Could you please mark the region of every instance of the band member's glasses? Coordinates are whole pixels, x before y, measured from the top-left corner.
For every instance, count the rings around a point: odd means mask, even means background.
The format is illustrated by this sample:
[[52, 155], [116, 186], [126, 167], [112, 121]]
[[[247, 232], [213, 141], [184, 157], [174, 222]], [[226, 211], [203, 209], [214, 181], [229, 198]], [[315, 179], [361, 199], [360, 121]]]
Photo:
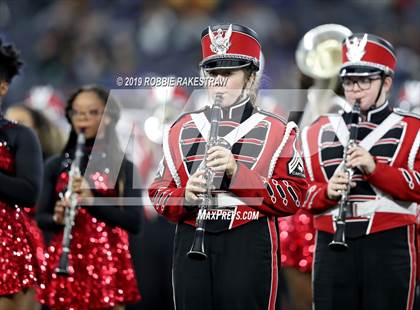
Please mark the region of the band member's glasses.
[[359, 77], [354, 79], [350, 78], [343, 78], [342, 81], [342, 85], [344, 89], [344, 90], [349, 91], [353, 90], [354, 86], [356, 83], [361, 90], [366, 90], [370, 89], [372, 81], [377, 80], [382, 78], [378, 77]]

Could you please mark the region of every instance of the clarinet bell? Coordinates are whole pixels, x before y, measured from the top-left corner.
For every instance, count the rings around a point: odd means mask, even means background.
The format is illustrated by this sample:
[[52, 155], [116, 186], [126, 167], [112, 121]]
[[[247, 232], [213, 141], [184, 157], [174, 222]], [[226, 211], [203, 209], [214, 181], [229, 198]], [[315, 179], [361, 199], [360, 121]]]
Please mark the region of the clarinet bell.
[[60, 276], [69, 276], [70, 274], [69, 270], [65, 268], [58, 267], [55, 269], [55, 273]]
[[200, 228], [196, 228], [195, 234], [192, 246], [190, 250], [187, 254], [187, 257], [194, 260], [203, 260], [207, 259], [207, 255], [204, 250], [204, 229]]
[[338, 252], [342, 252], [348, 249], [348, 245], [345, 241], [345, 224], [343, 221], [339, 221], [336, 223], [337, 229], [332, 240], [328, 245], [331, 250]]
[[63, 249], [63, 251], [60, 257], [58, 266], [56, 267], [55, 272], [57, 275], [64, 276], [68, 276], [70, 275], [69, 266], [69, 251], [65, 249]]
[[338, 252], [343, 252], [347, 250], [348, 249], [348, 245], [344, 242], [336, 241], [333, 240], [333, 241], [328, 244], [330, 245], [328, 245], [331, 250]]

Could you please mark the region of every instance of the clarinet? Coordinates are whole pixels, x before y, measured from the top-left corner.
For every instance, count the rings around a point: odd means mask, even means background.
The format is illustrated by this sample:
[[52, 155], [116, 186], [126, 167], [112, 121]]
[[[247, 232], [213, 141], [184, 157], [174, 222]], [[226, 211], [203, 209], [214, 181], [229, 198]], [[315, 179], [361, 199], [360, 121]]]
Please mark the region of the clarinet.
[[230, 148], [229, 144], [224, 140], [219, 138], [218, 134], [219, 128], [219, 122], [221, 118], [221, 110], [222, 94], [218, 93], [217, 92], [214, 103], [211, 109], [210, 129], [209, 138], [205, 148], [205, 153], [204, 158], [200, 166], [200, 168], [204, 169], [204, 178], [206, 182], [206, 192], [200, 195], [201, 200], [198, 209], [199, 211], [196, 220], [196, 230], [191, 248], [187, 255], [190, 259], [199, 260], [204, 260], [208, 257], [204, 249], [205, 222], [203, 218], [210, 206], [214, 204], [214, 198], [212, 195], [213, 181], [215, 173], [207, 167], [207, 152], [211, 147], [219, 145]]
[[[64, 276], [69, 276], [69, 263], [70, 245], [72, 237], [72, 229], [74, 224], [77, 211], [78, 203], [78, 199], [77, 194], [72, 192], [72, 186], [74, 178], [81, 175], [80, 169], [80, 165], [81, 159], [83, 155], [83, 150], [85, 143], [85, 138], [83, 130], [77, 135], [77, 143], [74, 160], [72, 162], [71, 167], [69, 173], [69, 177], [65, 197], [69, 199], [69, 206], [65, 208], [64, 221], [64, 229], [62, 243], [62, 252], [60, 257], [58, 266], [55, 270], [56, 274]], [[63, 199], [63, 195], [59, 196]]]
[[[333, 239], [329, 244], [329, 248], [335, 251], [345, 251], [348, 247], [345, 239], [346, 211], [349, 210], [348, 196], [350, 191], [350, 186], [348, 183], [346, 190], [343, 191], [340, 198], [338, 216], [335, 217], [334, 220], [336, 226], [336, 230]], [[358, 125], [360, 113], [360, 99], [358, 99], [353, 106], [351, 117], [350, 134], [348, 142], [343, 151], [343, 156], [342, 169], [348, 176], [350, 182], [351, 177], [354, 173], [353, 169], [347, 167], [345, 163], [346, 161], [347, 151], [356, 144], [357, 135], [358, 131]]]

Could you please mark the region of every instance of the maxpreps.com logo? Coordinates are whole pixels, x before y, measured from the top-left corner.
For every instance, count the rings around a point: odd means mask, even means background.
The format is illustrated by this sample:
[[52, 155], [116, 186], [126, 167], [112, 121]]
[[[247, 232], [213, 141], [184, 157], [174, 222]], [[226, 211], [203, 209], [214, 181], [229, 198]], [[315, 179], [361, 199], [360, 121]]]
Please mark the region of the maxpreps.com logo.
[[217, 209], [213, 209], [211, 210], [199, 210], [197, 217], [197, 219], [204, 220], [257, 220], [259, 217], [259, 211], [245, 211], [235, 210]]

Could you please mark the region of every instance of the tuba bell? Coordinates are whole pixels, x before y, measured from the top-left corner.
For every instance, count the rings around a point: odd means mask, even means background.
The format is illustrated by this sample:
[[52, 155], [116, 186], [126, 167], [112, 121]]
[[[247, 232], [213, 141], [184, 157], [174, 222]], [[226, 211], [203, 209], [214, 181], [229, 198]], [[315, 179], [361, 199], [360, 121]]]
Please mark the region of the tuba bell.
[[297, 65], [300, 71], [305, 75], [313, 79], [313, 84], [308, 90], [303, 109], [304, 113], [300, 123], [302, 127], [308, 125], [319, 116], [328, 112], [332, 105], [337, 105], [341, 108], [348, 109], [344, 100], [335, 96], [334, 91], [338, 82], [338, 75], [342, 62], [342, 43], [344, 39], [352, 34], [351, 30], [344, 26], [336, 24], [325, 24], [316, 27], [307, 32], [299, 42], [295, 55]]

